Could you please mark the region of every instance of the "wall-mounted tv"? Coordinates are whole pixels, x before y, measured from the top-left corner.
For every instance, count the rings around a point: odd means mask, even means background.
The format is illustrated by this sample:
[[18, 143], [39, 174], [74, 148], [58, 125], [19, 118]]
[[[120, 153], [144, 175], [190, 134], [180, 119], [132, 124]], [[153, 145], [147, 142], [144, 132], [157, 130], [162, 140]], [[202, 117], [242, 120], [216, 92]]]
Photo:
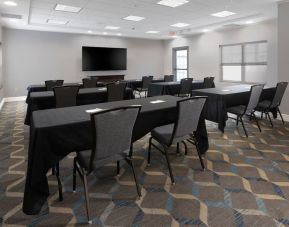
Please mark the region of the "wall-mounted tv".
[[127, 49], [125, 48], [118, 48], [96, 47], [91, 47], [83, 46], [82, 49], [82, 71], [97, 71], [118, 70], [126, 70], [127, 68]]

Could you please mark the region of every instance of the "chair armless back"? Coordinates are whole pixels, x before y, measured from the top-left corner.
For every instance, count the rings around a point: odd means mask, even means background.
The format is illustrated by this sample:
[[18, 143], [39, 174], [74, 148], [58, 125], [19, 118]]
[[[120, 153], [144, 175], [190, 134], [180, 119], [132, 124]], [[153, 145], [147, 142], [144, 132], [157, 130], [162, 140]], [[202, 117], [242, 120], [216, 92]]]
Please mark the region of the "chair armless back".
[[82, 80], [83, 84], [83, 88], [93, 88], [97, 87], [97, 78], [83, 78]]
[[149, 85], [151, 84], [153, 80], [153, 76], [143, 76], [142, 79], [142, 89], [148, 89]]
[[53, 89], [53, 87], [60, 86], [62, 86], [64, 82], [64, 80], [48, 80], [46, 81], [45, 82], [46, 90], [48, 91], [52, 91]]
[[203, 88], [213, 88], [214, 86], [214, 77], [205, 77], [204, 79], [204, 83]]
[[276, 87], [276, 91], [275, 92], [274, 97], [270, 106], [270, 108], [274, 108], [278, 107], [281, 103], [283, 97], [286, 89], [288, 85], [288, 82], [279, 82]]
[[164, 82], [173, 82], [174, 80], [174, 75], [165, 75], [164, 78]]
[[246, 108], [245, 113], [251, 113], [257, 106], [259, 102], [260, 97], [262, 93], [264, 86], [264, 84], [259, 84], [261, 85], [255, 85], [251, 86], [250, 96], [248, 104]]
[[190, 94], [192, 89], [192, 86], [193, 78], [185, 78], [181, 80], [180, 84], [180, 88], [179, 95], [183, 95]]
[[197, 97], [193, 97], [180, 100], [177, 104], [178, 108], [178, 115], [176, 124], [175, 124], [171, 142], [173, 143], [175, 138], [176, 139], [183, 138], [189, 135], [197, 130], [199, 119], [206, 101], [206, 97], [201, 96]]
[[125, 96], [126, 88], [127, 84], [125, 83], [115, 82], [117, 83], [113, 83], [107, 84], [107, 100], [108, 102], [124, 100]]
[[129, 106], [127, 107], [122, 107], [109, 110], [106, 110], [92, 114], [91, 115], [91, 121], [93, 141], [93, 145], [90, 160], [90, 165], [89, 169], [92, 170], [96, 161], [106, 160], [110, 159], [113, 161], [114, 157], [124, 153], [129, 154], [132, 138], [133, 129], [138, 115], [142, 106]]
[[56, 102], [56, 108], [75, 106], [76, 106], [77, 102], [77, 97], [79, 90], [79, 86], [62, 86], [58, 87], [54, 87], [53, 89]]

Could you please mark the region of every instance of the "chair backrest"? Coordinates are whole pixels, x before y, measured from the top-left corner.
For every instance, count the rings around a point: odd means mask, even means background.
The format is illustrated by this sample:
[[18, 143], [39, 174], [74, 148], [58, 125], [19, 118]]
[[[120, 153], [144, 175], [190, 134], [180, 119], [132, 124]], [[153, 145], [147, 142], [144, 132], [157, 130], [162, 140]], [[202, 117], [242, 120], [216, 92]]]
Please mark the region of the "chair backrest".
[[46, 81], [45, 82], [46, 90], [48, 91], [52, 91], [53, 89], [53, 87], [60, 86], [62, 86], [64, 82], [64, 80], [48, 80]]
[[280, 106], [282, 99], [284, 95], [286, 89], [288, 85], [288, 82], [281, 82], [277, 83], [277, 84], [274, 96], [272, 102], [270, 106], [270, 108], [275, 108], [279, 106]]
[[214, 77], [205, 77], [204, 80], [203, 88], [213, 88], [214, 86]]
[[119, 154], [125, 153], [129, 154], [132, 138], [133, 129], [138, 115], [142, 106], [129, 106], [127, 107], [121, 107], [109, 110], [106, 110], [92, 114], [91, 115], [91, 121], [93, 141], [93, 145], [91, 154], [89, 171], [93, 170], [94, 162], [100, 160], [112, 158]]
[[79, 90], [79, 86], [60, 86], [58, 87], [54, 87], [53, 89], [56, 102], [56, 108], [66, 107], [75, 106], [77, 105], [77, 97]]
[[174, 75], [165, 75], [164, 78], [164, 82], [173, 82], [174, 80]]
[[183, 78], [185, 79], [181, 79], [180, 86], [179, 94], [182, 95], [190, 94], [192, 89], [192, 86], [193, 78]]
[[93, 88], [97, 87], [97, 78], [83, 78], [82, 80], [83, 84], [83, 88]]
[[262, 93], [264, 86], [264, 84], [258, 84], [260, 85], [255, 85], [251, 86], [250, 95], [249, 101], [245, 111], [245, 113], [251, 113], [257, 106], [259, 102], [260, 97]]
[[201, 96], [197, 96], [199, 97], [193, 97], [180, 100], [177, 104], [178, 111], [178, 115], [177, 120], [175, 124], [171, 140], [172, 143], [175, 139], [181, 138], [183, 138], [188, 135], [189, 135], [197, 130], [199, 119], [203, 109], [207, 97]]
[[125, 83], [115, 82], [117, 83], [113, 83], [107, 84], [107, 100], [108, 102], [124, 100], [125, 96], [126, 88], [127, 84]]
[[148, 89], [149, 85], [151, 84], [153, 80], [153, 76], [143, 76], [142, 79], [142, 89]]

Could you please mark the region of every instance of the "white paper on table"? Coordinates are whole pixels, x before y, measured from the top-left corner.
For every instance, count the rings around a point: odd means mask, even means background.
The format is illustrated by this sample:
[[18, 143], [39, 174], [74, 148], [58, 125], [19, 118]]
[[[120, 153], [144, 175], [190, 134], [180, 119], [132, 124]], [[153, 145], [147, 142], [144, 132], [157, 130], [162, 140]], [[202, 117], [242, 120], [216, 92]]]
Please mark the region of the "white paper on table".
[[99, 108], [95, 108], [95, 109], [86, 110], [87, 113], [94, 113], [104, 110], [104, 109]]
[[156, 104], [166, 102], [163, 100], [157, 100], [149, 102], [152, 104]]
[[106, 88], [100, 88], [97, 90], [106, 90]]
[[232, 90], [224, 89], [221, 91], [228, 92], [226, 91], [230, 91]]

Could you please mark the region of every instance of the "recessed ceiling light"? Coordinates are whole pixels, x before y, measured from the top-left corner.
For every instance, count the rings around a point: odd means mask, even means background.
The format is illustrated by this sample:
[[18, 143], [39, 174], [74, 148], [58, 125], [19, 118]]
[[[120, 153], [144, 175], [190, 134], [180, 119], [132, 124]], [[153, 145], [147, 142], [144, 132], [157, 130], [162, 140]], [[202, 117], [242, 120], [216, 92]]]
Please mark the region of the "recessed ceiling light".
[[104, 35], [105, 35], [109, 34], [106, 32], [101, 33]]
[[222, 11], [217, 13], [211, 14], [211, 16], [220, 17], [226, 17], [231, 16], [236, 14], [236, 13], [228, 11]]
[[52, 19], [48, 19], [47, 22], [48, 24], [61, 25], [65, 25], [69, 22], [68, 21], [56, 20]]
[[170, 7], [174, 7], [172, 8], [180, 6], [189, 2], [188, 0], [162, 0], [157, 3], [157, 4], [166, 6]]
[[202, 32], [205, 33], [211, 31], [208, 29], [203, 29]]
[[246, 21], [246, 24], [253, 24], [255, 22], [251, 21]]
[[57, 4], [55, 8], [56, 11], [61, 11], [68, 12], [77, 13], [83, 8], [78, 7], [65, 5], [59, 4]]
[[20, 20], [15, 18], [10, 18], [9, 21], [12, 22], [18, 22]]
[[122, 36], [122, 34], [121, 33], [117, 33], [117, 36]]
[[156, 34], [160, 32], [158, 31], [148, 31], [145, 33], [150, 34]]
[[146, 19], [144, 17], [129, 15], [131, 16], [128, 16], [122, 19], [125, 19], [123, 20], [136, 21], [140, 21]]
[[92, 31], [90, 30], [86, 31], [89, 33], [92, 33]]
[[4, 4], [8, 6], [17, 6], [18, 4], [16, 2], [12, 1], [4, 1]]
[[176, 27], [180, 28], [185, 27], [190, 25], [191, 24], [181, 23], [177, 23], [170, 26], [175, 27]]
[[116, 30], [120, 29], [120, 27], [112, 26], [106, 26], [105, 29], [112, 30]]

